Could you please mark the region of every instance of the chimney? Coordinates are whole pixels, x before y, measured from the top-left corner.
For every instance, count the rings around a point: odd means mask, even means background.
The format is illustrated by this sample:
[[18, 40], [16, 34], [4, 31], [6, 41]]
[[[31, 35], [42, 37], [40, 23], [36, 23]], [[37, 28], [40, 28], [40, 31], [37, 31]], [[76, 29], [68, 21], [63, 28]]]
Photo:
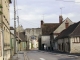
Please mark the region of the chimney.
[[65, 26], [66, 30], [69, 26], [69, 24], [67, 20], [66, 21]]
[[61, 14], [59, 17], [59, 23], [61, 24], [63, 22], [63, 18]]
[[41, 20], [41, 28], [44, 23], [43, 20]]

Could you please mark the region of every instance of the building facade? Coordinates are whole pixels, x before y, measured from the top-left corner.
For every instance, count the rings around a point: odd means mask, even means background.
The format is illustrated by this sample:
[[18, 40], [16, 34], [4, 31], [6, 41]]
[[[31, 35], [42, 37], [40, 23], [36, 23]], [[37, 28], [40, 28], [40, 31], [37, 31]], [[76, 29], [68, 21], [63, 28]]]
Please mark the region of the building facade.
[[[43, 41], [44, 39], [41, 38], [41, 45], [43, 50], [44, 48], [43, 46], [46, 45], [47, 48], [49, 48], [48, 50], [50, 50], [50, 34], [59, 26], [59, 23], [44, 23], [44, 21], [43, 20], [41, 20], [41, 30], [42, 30], [42, 37], [45, 37], [45, 39], [47, 39], [47, 40], [45, 41], [46, 42], [48, 41], [48, 43], [45, 44], [43, 44]], [[46, 36], [48, 36], [49, 38], [47, 39], [47, 37]], [[48, 39], [49, 39], [49, 40]], [[48, 44], [48, 45], [47, 45]]]
[[[27, 47], [27, 38], [25, 34], [25, 32], [19, 32], [19, 38], [21, 39], [18, 43], [18, 51], [25, 51]], [[18, 32], [17, 31], [17, 33], [18, 33]]]
[[53, 40], [52, 45], [55, 47], [52, 49], [56, 50], [58, 47], [57, 48], [57, 44], [56, 40], [54, 44], [54, 42], [55, 38], [64, 30], [68, 28], [70, 25], [75, 24], [67, 17], [59, 26], [57, 29], [56, 28], [54, 32], [53, 30]]
[[42, 50], [46, 50], [50, 49], [50, 35], [42, 35], [41, 38], [42, 42], [41, 40], [41, 44]]
[[14, 55], [14, 39], [15, 41], [14, 37], [15, 39], [14, 34], [14, 28], [12, 27], [10, 27], [10, 32], [11, 30], [10, 35], [10, 40], [11, 52], [10, 51], [11, 55], [10, 53], [11, 57]]
[[27, 37], [25, 33], [25, 31], [22, 25], [20, 25], [16, 28], [17, 36], [19, 33], [19, 37], [21, 40], [18, 44], [18, 51], [22, 51], [26, 50], [27, 46]]
[[[2, 56], [0, 56], [0, 60], [3, 60], [4, 57], [4, 60], [9, 60], [10, 59], [10, 16], [9, 13], [10, 11], [9, 11], [9, 5], [11, 3], [11, 0], [0, 0], [0, 4], [3, 7], [0, 9], [2, 11], [2, 14], [0, 15], [0, 23], [1, 25], [0, 25], [1, 27], [0, 27], [3, 33], [1, 34], [2, 35], [1, 38], [2, 38], [1, 40], [2, 40], [2, 42], [3, 44], [2, 44], [3, 46], [2, 46], [2, 52], [1, 52], [2, 53]], [[4, 39], [3, 38], [4, 38]], [[2, 39], [3, 39], [3, 40]]]
[[[32, 40], [35, 40], [37, 44], [39, 36], [41, 36], [42, 33], [41, 28], [26, 28], [25, 31], [27, 38], [27, 49], [33, 49], [31, 47], [33, 46], [31, 45], [35, 46], [36, 45], [32, 42], [35, 42]], [[36, 48], [37, 48], [37, 47], [36, 46]], [[33, 43], [33, 44], [32, 44], [32, 43]]]
[[76, 22], [78, 23], [75, 23], [71, 25], [66, 29], [62, 31], [58, 37], [56, 38], [57, 42], [56, 40], [57, 44], [57, 48], [58, 46], [57, 50], [62, 52], [75, 53], [80, 53], [80, 22]]

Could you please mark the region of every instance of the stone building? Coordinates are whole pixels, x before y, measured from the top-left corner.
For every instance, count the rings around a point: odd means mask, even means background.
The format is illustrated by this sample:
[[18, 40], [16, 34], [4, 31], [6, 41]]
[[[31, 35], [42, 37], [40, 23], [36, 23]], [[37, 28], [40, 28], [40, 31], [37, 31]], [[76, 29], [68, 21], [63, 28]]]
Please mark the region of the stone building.
[[[53, 36], [53, 38], [51, 38], [51, 43], [52, 43], [52, 45], [54, 48], [53, 49], [56, 50], [57, 49], [57, 42], [55, 41], [55, 43], [54, 43], [54, 39], [65, 29], [67, 29], [68, 27], [74, 23], [68, 17], [63, 21], [63, 19], [62, 19], [62, 23], [57, 27], [57, 29], [54, 30], [52, 35]], [[60, 18], [59, 19], [60, 19]], [[52, 40], [53, 39], [53, 40]]]
[[18, 44], [18, 49], [19, 51], [23, 51], [26, 50], [27, 46], [27, 37], [24, 29], [22, 25], [19, 25], [16, 29], [17, 36], [19, 33], [19, 37], [21, 40]]
[[[25, 51], [27, 47], [27, 38], [25, 34], [25, 32], [19, 32], [19, 38], [22, 40], [19, 40], [17, 44], [18, 46], [18, 51]], [[18, 36], [18, 31], [17, 34]]]
[[[38, 39], [39, 37], [42, 33], [41, 28], [26, 28], [25, 31], [27, 38], [27, 49], [31, 49], [32, 47], [32, 41], [33, 43], [35, 39], [36, 40], [34, 44], [33, 45], [34, 47], [35, 43], [39, 43], [38, 42]], [[39, 44], [35, 44], [37, 45]], [[37, 49], [37, 46], [36, 47]]]
[[[45, 44], [46, 44], [48, 49], [51, 50], [53, 50], [53, 46], [54, 46], [53, 40], [58, 36], [61, 31], [65, 29], [72, 24], [74, 23], [68, 18], [66, 18], [63, 22], [63, 18], [61, 14], [59, 17], [59, 23], [44, 23], [42, 20], [41, 23], [42, 35], [42, 36], [46, 37], [44, 36], [49, 36], [49, 38], [46, 39], [46, 38], [45, 37], [46, 41], [47, 42], [48, 41], [48, 43], [44, 43]], [[44, 39], [43, 41], [42, 39], [42, 43], [43, 43]], [[50, 40], [46, 40], [48, 39]], [[67, 25], [67, 23], [68, 23], [68, 24]], [[44, 44], [42, 44], [42, 45], [43, 45]]]
[[[9, 8], [10, 6], [9, 5], [11, 2], [11, 0], [0, 0], [0, 4], [2, 7], [1, 9], [0, 7], [0, 11], [3, 13], [0, 15], [0, 25], [1, 23], [0, 28], [3, 32], [2, 34], [1, 32], [1, 40], [3, 41], [1, 41], [2, 45], [0, 48], [0, 60], [3, 60], [4, 57], [4, 60], [9, 60], [10, 58], [10, 18], [9, 11], [10, 13]], [[3, 39], [4, 37], [4, 40], [2, 40]], [[3, 47], [3, 45], [4, 45], [4, 46]], [[4, 49], [3, 50], [3, 48], [4, 48]], [[4, 55], [3, 56], [3, 54], [4, 54]]]
[[22, 25], [20, 25], [16, 28], [16, 32], [20, 31], [18, 32], [24, 32], [24, 29]]
[[71, 25], [66, 29], [62, 31], [58, 37], [56, 38], [57, 42], [57, 46], [58, 46], [57, 50], [62, 52], [75, 53], [80, 53], [80, 22], [76, 22], [78, 23], [75, 23]]
[[[40, 35], [46, 39], [46, 41], [48, 41], [48, 43], [45, 43], [43, 44], [44, 39], [41, 39], [41, 48], [43, 48], [44, 49], [44, 45], [48, 45], [46, 46], [48, 48], [48, 50], [50, 50], [50, 35], [59, 26], [59, 23], [44, 23], [44, 21], [43, 20], [41, 20], [41, 30], [42, 30], [42, 35]], [[45, 38], [46, 36], [48, 36], [48, 39]], [[49, 39], [49, 40], [48, 40]]]

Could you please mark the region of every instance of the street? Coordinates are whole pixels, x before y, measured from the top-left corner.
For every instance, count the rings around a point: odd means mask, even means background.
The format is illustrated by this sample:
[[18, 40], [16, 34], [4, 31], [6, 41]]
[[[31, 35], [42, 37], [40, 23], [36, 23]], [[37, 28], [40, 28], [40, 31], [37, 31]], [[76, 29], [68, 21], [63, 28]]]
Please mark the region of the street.
[[27, 54], [26, 52], [28, 59], [29, 60], [80, 60], [80, 57], [79, 56], [71, 55], [64, 54], [56, 53], [49, 52], [43, 51], [33, 50], [35, 51], [27, 51]]

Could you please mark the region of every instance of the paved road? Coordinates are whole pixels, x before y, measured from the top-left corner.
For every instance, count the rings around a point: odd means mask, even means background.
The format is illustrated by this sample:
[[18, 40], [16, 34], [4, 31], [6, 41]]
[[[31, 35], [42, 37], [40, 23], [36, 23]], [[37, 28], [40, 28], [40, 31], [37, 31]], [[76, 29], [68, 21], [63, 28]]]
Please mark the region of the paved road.
[[26, 53], [28, 58], [28, 60], [80, 60], [80, 57], [78, 56], [72, 55], [62, 54], [58, 53], [54, 53], [48, 52], [40, 51], [36, 50], [38, 51], [29, 51]]

